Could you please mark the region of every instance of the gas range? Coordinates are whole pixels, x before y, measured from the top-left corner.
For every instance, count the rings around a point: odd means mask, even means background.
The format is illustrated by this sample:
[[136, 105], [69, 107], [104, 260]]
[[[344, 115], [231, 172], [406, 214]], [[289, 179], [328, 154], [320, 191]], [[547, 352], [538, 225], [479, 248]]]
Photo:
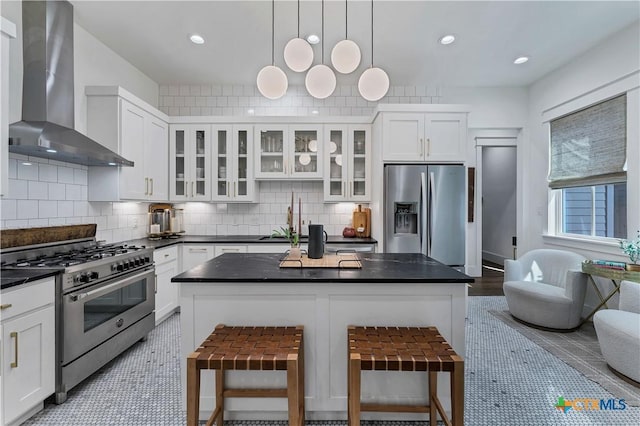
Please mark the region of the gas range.
[[3, 254], [1, 268], [6, 269], [43, 269], [58, 270], [62, 275], [62, 291], [110, 279], [146, 266], [152, 263], [152, 253], [153, 249], [140, 246], [121, 244], [101, 244], [92, 239], [83, 241], [30, 249]]

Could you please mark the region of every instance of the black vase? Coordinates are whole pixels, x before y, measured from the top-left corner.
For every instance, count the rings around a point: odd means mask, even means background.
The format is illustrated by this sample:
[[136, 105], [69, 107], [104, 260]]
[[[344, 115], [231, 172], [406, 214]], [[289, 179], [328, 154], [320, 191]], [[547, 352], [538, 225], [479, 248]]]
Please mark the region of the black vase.
[[323, 229], [323, 225], [313, 224], [309, 226], [308, 254], [308, 258], [318, 259], [323, 257], [324, 249], [324, 243], [326, 242], [328, 237], [327, 234]]

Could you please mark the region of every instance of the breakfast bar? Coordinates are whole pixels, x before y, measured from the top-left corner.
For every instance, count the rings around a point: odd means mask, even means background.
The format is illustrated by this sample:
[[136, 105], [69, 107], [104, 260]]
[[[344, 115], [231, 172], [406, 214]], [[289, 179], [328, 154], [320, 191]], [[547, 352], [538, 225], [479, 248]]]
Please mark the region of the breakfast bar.
[[[362, 269], [280, 268], [281, 254], [253, 254], [227, 253], [176, 276], [171, 280], [179, 285], [181, 317], [182, 390], [186, 385], [186, 359], [217, 325], [304, 326], [305, 380], [305, 405], [308, 419], [345, 419], [347, 407], [347, 329], [348, 325], [369, 326], [435, 326], [458, 354], [465, 355], [465, 307], [466, 287], [473, 279], [428, 257], [418, 254], [359, 254]], [[362, 373], [362, 401], [392, 404], [417, 404], [427, 400], [427, 375], [410, 372], [367, 372]], [[287, 400], [240, 398], [224, 402], [228, 419], [286, 419]], [[286, 374], [258, 371], [232, 371], [227, 380], [229, 387], [280, 387], [286, 385]], [[215, 406], [214, 372], [204, 371], [201, 378], [200, 419], [208, 418]], [[446, 411], [450, 411], [449, 376], [438, 372], [438, 395]], [[375, 413], [366, 418], [424, 419], [425, 416]]]

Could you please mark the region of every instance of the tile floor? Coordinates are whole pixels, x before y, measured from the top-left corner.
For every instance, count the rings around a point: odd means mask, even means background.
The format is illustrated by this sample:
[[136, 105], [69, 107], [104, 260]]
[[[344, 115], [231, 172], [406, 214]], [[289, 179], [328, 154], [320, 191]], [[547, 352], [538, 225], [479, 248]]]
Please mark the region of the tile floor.
[[[582, 411], [570, 410], [565, 413], [553, 407], [561, 396], [568, 400], [576, 398], [616, 398], [596, 383], [591, 381], [487, 312], [506, 309], [506, 300], [502, 296], [470, 297], [466, 336], [465, 407], [465, 425], [482, 425], [510, 426], [527, 425], [590, 425], [625, 426], [640, 424], [640, 407], [630, 407], [617, 411]], [[47, 404], [44, 410], [28, 421], [25, 425], [55, 425], [76, 426], [99, 425], [184, 425], [185, 415], [180, 406], [181, 396], [179, 374], [180, 363], [179, 346], [179, 315], [175, 315], [155, 328], [146, 342], [139, 343], [71, 391], [67, 402], [61, 405]], [[231, 421], [227, 426], [285, 426], [287, 422], [255, 421]], [[381, 422], [365, 422], [369, 426], [426, 426], [428, 422]], [[344, 426], [346, 422], [314, 422], [308, 424], [320, 426]]]

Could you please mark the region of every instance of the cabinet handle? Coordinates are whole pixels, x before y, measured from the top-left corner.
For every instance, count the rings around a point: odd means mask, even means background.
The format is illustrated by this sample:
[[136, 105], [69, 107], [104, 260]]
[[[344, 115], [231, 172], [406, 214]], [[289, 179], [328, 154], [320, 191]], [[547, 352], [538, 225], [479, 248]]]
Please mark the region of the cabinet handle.
[[149, 183], [149, 178], [145, 178], [145, 195], [149, 195], [149, 189], [148, 191]]
[[424, 145], [423, 140], [421, 137], [419, 140], [420, 156], [423, 157], [424, 155]]
[[154, 187], [153, 182], [153, 178], [150, 178], [150, 194], [148, 195], [153, 195]]
[[346, 182], [343, 182], [343, 190], [342, 195], [344, 196], [348, 195], [346, 193]]
[[353, 197], [354, 189], [353, 190], [354, 186], [353, 181], [351, 181], [350, 184], [350, 197]]
[[11, 332], [10, 334], [10, 338], [14, 338], [15, 360], [15, 362], [10, 363], [10, 367], [13, 368], [17, 368], [18, 366], [18, 349], [19, 345], [18, 340], [18, 332]]
[[169, 254], [164, 254], [165, 259], [166, 258], [170, 256]]
[[158, 282], [157, 274], [155, 274], [154, 277], [155, 278], [154, 281], [154, 293], [157, 294], [157, 280]]
[[233, 187], [234, 191], [233, 192], [235, 198], [237, 196], [236, 187], [236, 181], [233, 182]]
[[191, 185], [191, 196], [194, 197], [194, 183], [192, 180]]
[[183, 182], [184, 190], [184, 196], [187, 197], [188, 197], [188, 182], [186, 181]]
[[427, 138], [427, 157], [430, 156], [430, 138]]
[[12, 307], [12, 304], [8, 303], [9, 304], [1, 304], [0, 306], [0, 310], [2, 310]]
[[194, 248], [190, 248], [189, 251], [191, 253], [203, 253], [207, 252], [207, 249], [205, 248], [200, 248], [198, 249]]

